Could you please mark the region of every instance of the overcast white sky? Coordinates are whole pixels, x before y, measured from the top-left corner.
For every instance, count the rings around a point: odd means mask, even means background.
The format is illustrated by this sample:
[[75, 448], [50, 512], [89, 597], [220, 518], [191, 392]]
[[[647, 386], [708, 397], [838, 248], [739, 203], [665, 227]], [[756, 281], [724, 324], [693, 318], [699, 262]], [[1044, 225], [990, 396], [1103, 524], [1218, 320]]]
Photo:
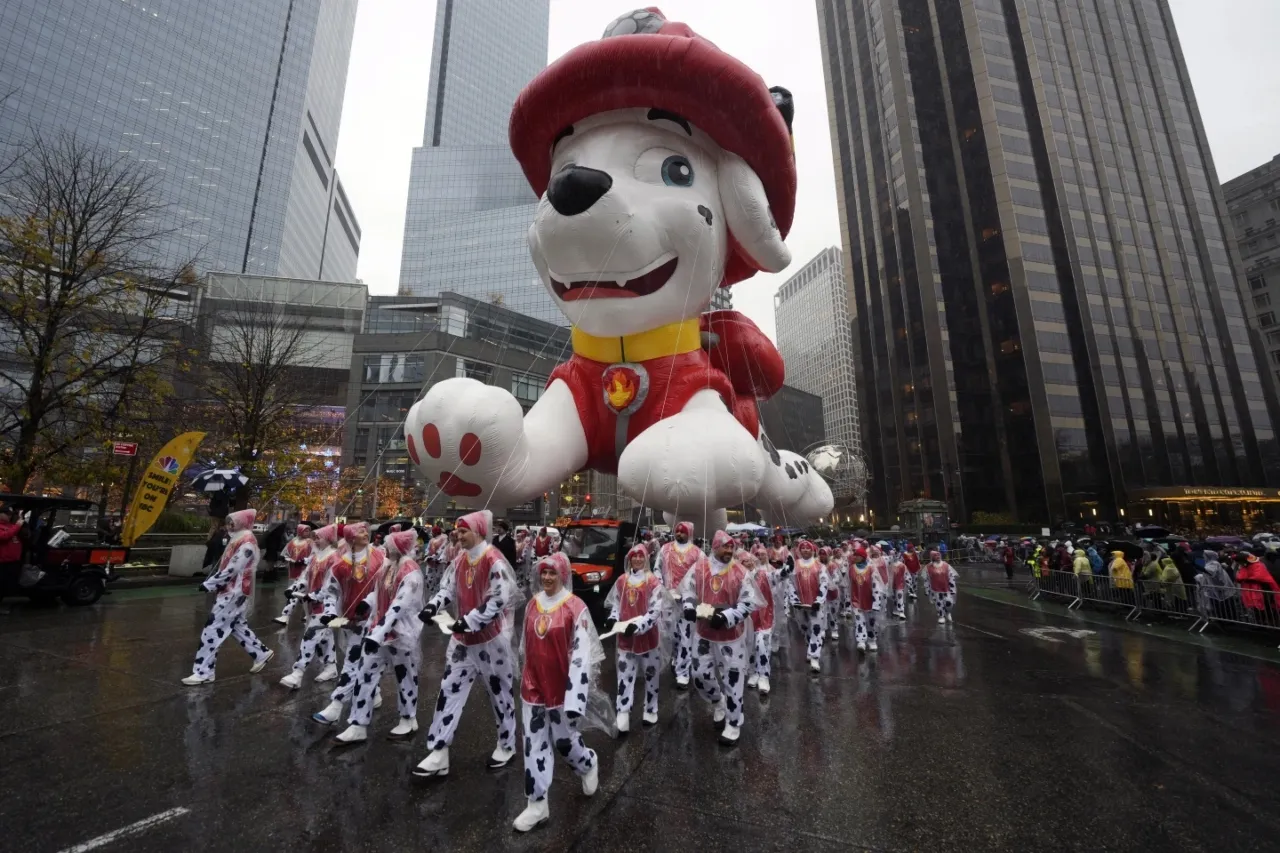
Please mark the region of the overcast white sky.
[[[397, 286], [411, 150], [421, 144], [436, 4], [433, 0], [360, 0], [336, 163], [363, 230], [359, 275], [373, 293], [394, 293]], [[828, 245], [841, 245], [815, 6], [811, 0], [663, 0], [658, 5], [669, 19], [682, 21], [758, 71], [769, 84], [791, 88], [796, 102], [795, 136], [799, 176], [797, 213], [788, 242], [794, 257], [792, 271]], [[1274, 48], [1280, 36], [1280, 0], [1170, 0], [1221, 180], [1229, 179], [1280, 154], [1280, 52]], [[633, 7], [610, 0], [551, 0], [549, 60], [578, 44], [599, 37], [607, 23]], [[772, 296], [789, 273], [758, 276], [734, 287], [734, 303], [772, 336], [774, 330]]]

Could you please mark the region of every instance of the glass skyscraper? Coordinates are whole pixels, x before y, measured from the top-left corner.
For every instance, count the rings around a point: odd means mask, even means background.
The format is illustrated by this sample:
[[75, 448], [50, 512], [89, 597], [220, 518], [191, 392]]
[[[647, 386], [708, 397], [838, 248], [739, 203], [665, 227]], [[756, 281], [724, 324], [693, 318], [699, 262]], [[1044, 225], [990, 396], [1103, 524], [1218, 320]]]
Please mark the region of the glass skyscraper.
[[164, 249], [170, 262], [196, 258], [200, 270], [354, 281], [361, 230], [333, 167], [357, 0], [6, 0], [0, 7], [0, 97], [0, 144], [20, 146], [32, 128], [47, 137], [70, 131], [83, 141], [154, 167], [176, 231]]
[[[778, 347], [786, 365], [786, 384], [820, 397], [823, 413], [823, 442], [845, 446], [857, 460], [861, 458], [861, 445], [855, 377], [855, 355], [841, 249], [831, 247], [821, 252], [788, 279], [775, 294], [774, 305]], [[841, 504], [861, 502], [866, 472], [860, 464], [854, 464], [831, 484], [834, 497]], [[811, 448], [803, 447], [795, 450], [802, 453]]]
[[1228, 249], [1221, 193], [1167, 0], [817, 0], [859, 374], [862, 429], [871, 472], [871, 504], [888, 515], [906, 498], [945, 499], [959, 521], [982, 514], [1040, 523], [1097, 519], [1158, 520], [1191, 525], [1248, 521], [1279, 494], [1280, 455], [1242, 312], [1239, 262]]
[[507, 128], [511, 109], [520, 90], [547, 64], [549, 0], [438, 0], [423, 146], [413, 152], [401, 262], [400, 293], [433, 296], [447, 290], [560, 325], [568, 323], [544, 287], [529, 255], [526, 235], [538, 203], [508, 145]]

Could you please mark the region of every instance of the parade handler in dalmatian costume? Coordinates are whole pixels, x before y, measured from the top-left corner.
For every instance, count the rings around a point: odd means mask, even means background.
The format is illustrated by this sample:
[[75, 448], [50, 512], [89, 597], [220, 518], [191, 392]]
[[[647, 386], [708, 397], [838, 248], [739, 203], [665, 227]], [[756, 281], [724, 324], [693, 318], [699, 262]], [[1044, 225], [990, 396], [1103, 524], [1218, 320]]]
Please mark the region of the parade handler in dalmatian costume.
[[[337, 722], [345, 705], [352, 700], [362, 655], [362, 640], [372, 608], [368, 598], [378, 583], [387, 560], [386, 554], [381, 548], [371, 545], [368, 524], [361, 522], [342, 526], [340, 534], [345, 542], [329, 560], [330, 581], [325, 590], [324, 612], [319, 621], [326, 628], [342, 618], [347, 640], [346, 657], [338, 683], [326, 707], [312, 716], [313, 720], [327, 726]], [[375, 691], [374, 708], [381, 705], [380, 692]]]
[[816, 557], [818, 551], [813, 542], [807, 539], [803, 539], [796, 543], [796, 552], [799, 558], [794, 560], [792, 573], [788, 576], [787, 597], [806, 642], [806, 654], [812, 673], [820, 672], [820, 659], [824, 641], [826, 621], [825, 609], [833, 606], [828, 600], [828, 591], [835, 582], [826, 568]]
[[[721, 745], [734, 745], [738, 740], [743, 722], [743, 700], [746, 680], [749, 674], [753, 638], [747, 634], [751, 624], [749, 614], [765, 604], [748, 569], [733, 559], [737, 543], [726, 531], [717, 530], [712, 540], [711, 554], [689, 571], [681, 585], [682, 609], [685, 620], [696, 623], [696, 647], [694, 665], [694, 685], [699, 694], [713, 704], [713, 721], [717, 727], [723, 726], [719, 738]], [[699, 614], [699, 606], [711, 608], [711, 615]]]
[[310, 524], [298, 523], [294, 537], [286, 544], [283, 555], [288, 567], [288, 576], [293, 583], [286, 591], [286, 602], [281, 613], [274, 621], [286, 626], [293, 611], [305, 590], [305, 580], [303, 576], [311, 559], [314, 544]]
[[304, 672], [318, 652], [323, 662], [322, 670], [316, 677], [317, 684], [327, 682], [339, 677], [336, 666], [337, 646], [333, 630], [321, 621], [326, 615], [332, 617], [338, 614], [333, 610], [326, 611], [325, 602], [335, 602], [338, 594], [332, 585], [336, 583], [330, 571], [330, 562], [337, 553], [338, 525], [327, 525], [317, 530], [314, 537], [315, 546], [304, 570], [297, 583], [302, 585], [301, 590], [290, 594], [297, 600], [303, 601], [307, 614], [306, 626], [295, 663], [291, 672], [280, 680], [281, 685], [291, 689], [300, 689]]
[[[692, 541], [694, 527], [692, 523], [686, 521], [675, 524], [675, 541], [665, 543], [658, 552], [657, 571], [672, 602], [679, 603], [681, 585], [688, 572], [696, 565], [705, 559], [705, 555]], [[667, 615], [667, 633], [671, 640], [671, 656], [678, 690], [686, 690], [689, 686], [693, 660], [693, 624], [682, 618], [679, 607], [666, 608]]]
[[430, 753], [412, 772], [417, 777], [445, 777], [450, 771], [449, 749], [473, 682], [479, 677], [491, 704], [497, 728], [497, 744], [487, 763], [491, 770], [507, 766], [515, 755], [516, 735], [514, 690], [515, 662], [511, 643], [512, 621], [509, 611], [519, 604], [519, 590], [513, 571], [489, 540], [493, 525], [493, 514], [486, 510], [463, 515], [456, 523], [460, 552], [443, 574], [439, 587], [418, 617], [425, 623], [456, 603], [456, 615], [446, 653], [446, 660], [427, 744]]
[[764, 603], [750, 614], [754, 638], [751, 673], [747, 680], [747, 687], [757, 689], [761, 696], [767, 696], [770, 692], [771, 662], [774, 654], [786, 641], [786, 631], [775, 631], [775, 602], [781, 604], [785, 602], [784, 587], [790, 568], [773, 569], [766, 561], [760, 562], [752, 552], [739, 549], [734, 558], [749, 572]]
[[606, 634], [619, 622], [631, 622], [617, 639], [616, 669], [617, 673], [616, 727], [619, 732], [628, 732], [637, 676], [643, 676], [645, 696], [643, 723], [648, 726], [657, 724], [662, 651], [660, 631], [664, 613], [673, 608], [667, 606], [669, 600], [661, 579], [650, 570], [648, 549], [644, 543], [636, 543], [625, 557], [626, 575], [614, 584], [605, 600], [609, 615], [604, 624]]
[[950, 564], [942, 559], [940, 551], [930, 551], [930, 561], [925, 570], [927, 575], [929, 596], [937, 611], [939, 624], [951, 621], [957, 593], [958, 573]]
[[460, 504], [504, 508], [527, 502], [583, 469], [617, 474], [620, 491], [673, 517], [722, 518], [724, 507], [750, 501], [793, 523], [828, 515], [834, 505], [829, 487], [801, 456], [776, 449], [760, 429], [756, 398], [773, 396], [784, 382], [784, 365], [774, 345], [745, 316], [733, 311], [706, 312], [716, 291], [762, 271], [778, 272], [791, 262], [785, 240], [795, 208], [796, 170], [790, 126], [793, 108], [789, 91], [769, 88], [755, 72], [688, 28], [651, 8], [620, 17], [601, 38], [571, 50], [536, 76], [517, 98], [510, 120], [510, 145], [540, 201], [528, 235], [531, 255], [545, 286], [572, 325], [573, 356], [554, 370], [548, 388], [527, 415], [508, 390], [461, 377], [438, 382], [411, 408], [406, 421], [406, 450], [425, 476]]
[[356, 677], [352, 711], [349, 716], [349, 727], [336, 737], [341, 743], [358, 743], [367, 739], [367, 728], [372, 718], [375, 695], [383, 670], [390, 668], [396, 676], [399, 722], [388, 735], [389, 740], [408, 740], [418, 730], [417, 715], [418, 679], [421, 657], [420, 637], [423, 623], [418, 617], [423, 605], [424, 576], [413, 556], [418, 542], [416, 530], [410, 529], [389, 534], [383, 543], [389, 563], [383, 569], [373, 591], [364, 599], [371, 609], [368, 629], [362, 642], [362, 652]]
[[274, 655], [258, 638], [249, 626], [245, 617], [252, 594], [256, 570], [260, 557], [260, 549], [251, 530], [257, 511], [249, 509], [227, 515], [226, 525], [231, 537], [224, 550], [217, 570], [200, 585], [206, 591], [218, 593], [201, 635], [200, 646], [194, 662], [192, 675], [181, 680], [184, 685], [193, 686], [214, 682], [218, 650], [228, 636], [232, 636], [254, 660], [250, 673], [260, 672]]
[[588, 724], [613, 734], [607, 723], [602, 725], [599, 716], [599, 673], [605, 654], [585, 602], [571, 593], [572, 573], [568, 556], [560, 551], [537, 561], [540, 591], [530, 600], [525, 613], [521, 646], [522, 669], [520, 690], [524, 736], [525, 790], [528, 804], [512, 825], [517, 831], [526, 832], [549, 820], [548, 796], [557, 752], [582, 780], [582, 793], [590, 798], [598, 788], [599, 756], [586, 746], [579, 728]]

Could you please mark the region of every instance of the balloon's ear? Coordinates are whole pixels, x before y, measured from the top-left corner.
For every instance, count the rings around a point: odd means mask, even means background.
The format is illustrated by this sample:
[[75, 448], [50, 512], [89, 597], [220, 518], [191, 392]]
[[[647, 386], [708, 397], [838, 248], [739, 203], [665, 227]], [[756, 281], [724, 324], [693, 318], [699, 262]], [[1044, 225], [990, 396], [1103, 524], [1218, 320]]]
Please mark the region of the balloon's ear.
[[719, 173], [719, 189], [728, 230], [758, 269], [767, 272], [779, 272], [790, 264], [791, 256], [769, 208], [767, 195], [761, 181], [754, 171], [741, 157], [726, 151], [721, 158]]

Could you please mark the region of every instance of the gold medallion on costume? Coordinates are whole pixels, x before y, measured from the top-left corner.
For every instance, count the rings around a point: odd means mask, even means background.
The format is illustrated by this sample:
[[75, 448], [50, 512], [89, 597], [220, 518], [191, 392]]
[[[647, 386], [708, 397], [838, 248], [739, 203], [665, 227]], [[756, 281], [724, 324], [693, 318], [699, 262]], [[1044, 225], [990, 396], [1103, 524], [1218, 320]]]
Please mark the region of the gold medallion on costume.
[[545, 613], [539, 613], [534, 622], [534, 627], [535, 633], [539, 639], [545, 638], [551, 626], [552, 619], [550, 615]]
[[475, 574], [474, 567], [468, 563], [464, 578], [466, 587], [470, 587], [473, 585]]
[[724, 579], [720, 576], [714, 574], [711, 578], [711, 589], [714, 594], [720, 593], [724, 586]]
[[362, 560], [357, 562], [354, 567], [354, 575], [357, 582], [362, 582], [366, 575], [365, 569], [367, 562], [367, 557], [366, 560]]
[[628, 587], [627, 590], [627, 602], [629, 606], [634, 606], [638, 599], [638, 588]]

